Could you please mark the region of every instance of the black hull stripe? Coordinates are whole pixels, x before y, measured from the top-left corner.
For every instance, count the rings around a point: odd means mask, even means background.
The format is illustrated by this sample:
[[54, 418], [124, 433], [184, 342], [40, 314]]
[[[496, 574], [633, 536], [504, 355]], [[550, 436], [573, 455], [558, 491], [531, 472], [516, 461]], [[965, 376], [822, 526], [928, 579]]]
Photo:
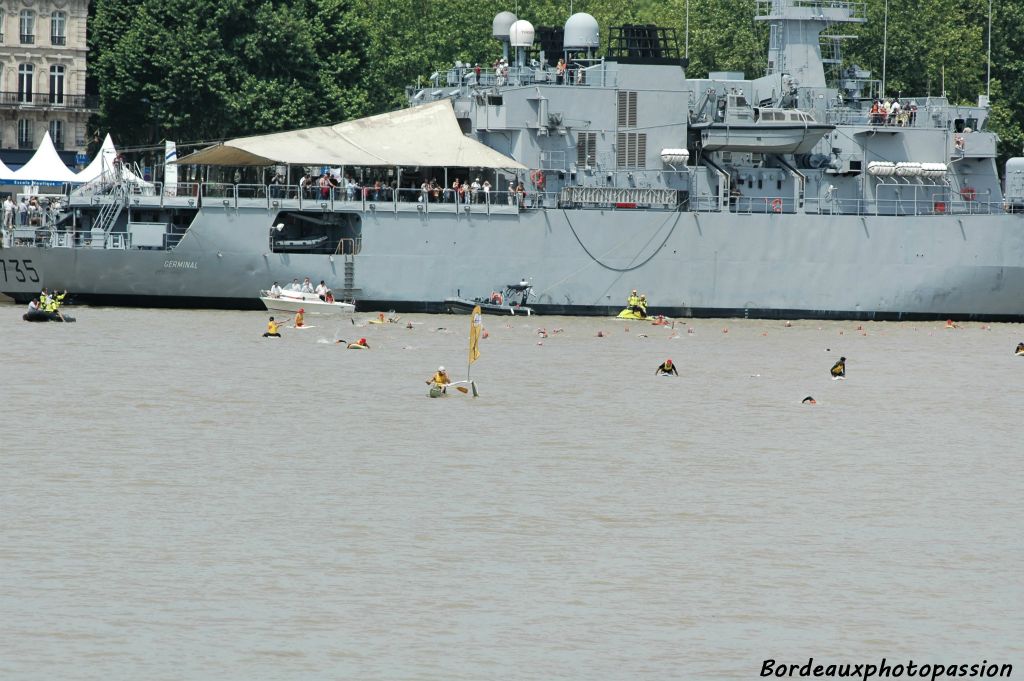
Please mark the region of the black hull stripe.
[[[944, 320], [986, 322], [1024, 322], [1024, 314], [998, 314], [947, 312], [915, 312], [733, 308], [679, 307], [652, 307], [649, 316], [661, 314], [674, 318], [716, 319], [721, 318], [741, 318], [775, 320], [797, 320], [801, 319], [867, 321], [925, 321]], [[226, 298], [118, 295], [114, 294], [73, 294], [71, 303], [79, 305], [188, 309], [266, 310], [258, 298]], [[392, 311], [406, 313], [444, 313], [446, 304], [441, 301], [414, 301], [361, 300], [357, 302], [357, 312]], [[531, 303], [534, 314], [600, 317], [615, 317], [625, 306], [544, 305]], [[33, 296], [24, 292], [7, 294], [20, 304], [27, 304]], [[643, 320], [621, 320], [625, 322]]]

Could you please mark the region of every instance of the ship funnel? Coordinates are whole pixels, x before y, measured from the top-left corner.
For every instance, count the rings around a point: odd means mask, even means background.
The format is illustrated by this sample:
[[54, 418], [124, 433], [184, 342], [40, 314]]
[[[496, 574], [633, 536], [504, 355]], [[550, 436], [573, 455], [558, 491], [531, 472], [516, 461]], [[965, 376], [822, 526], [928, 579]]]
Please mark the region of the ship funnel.
[[564, 26], [564, 34], [563, 45], [566, 50], [590, 49], [596, 49], [600, 47], [599, 28], [597, 20], [591, 15], [586, 13], [577, 13], [568, 18]]

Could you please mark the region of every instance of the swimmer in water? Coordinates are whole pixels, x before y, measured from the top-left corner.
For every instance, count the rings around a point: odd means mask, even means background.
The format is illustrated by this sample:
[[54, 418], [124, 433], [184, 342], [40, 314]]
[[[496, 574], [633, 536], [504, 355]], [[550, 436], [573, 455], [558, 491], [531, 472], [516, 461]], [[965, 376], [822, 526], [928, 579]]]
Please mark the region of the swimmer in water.
[[802, 400], [802, 404], [809, 404], [813, 405], [816, 404], [816, 400], [811, 396], [807, 396]]
[[671, 375], [678, 376], [678, 372], [676, 368], [671, 359], [667, 359], [666, 361], [659, 366], [656, 370], [656, 375]]
[[275, 337], [279, 338], [282, 336], [279, 332], [279, 326], [272, 315], [269, 319], [267, 326], [267, 331], [262, 336], [266, 338], [269, 337]]
[[845, 378], [845, 357], [841, 357], [831, 368], [830, 373], [833, 378]]

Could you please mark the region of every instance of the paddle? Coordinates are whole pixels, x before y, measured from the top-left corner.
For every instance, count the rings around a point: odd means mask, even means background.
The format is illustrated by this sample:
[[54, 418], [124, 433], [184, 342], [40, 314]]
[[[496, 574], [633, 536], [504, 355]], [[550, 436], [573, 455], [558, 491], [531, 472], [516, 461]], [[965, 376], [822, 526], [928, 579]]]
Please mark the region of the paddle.
[[438, 386], [444, 388], [453, 387], [461, 393], [466, 394], [469, 392], [469, 389], [462, 385], [458, 385], [458, 383], [464, 383], [467, 381], [459, 381]]

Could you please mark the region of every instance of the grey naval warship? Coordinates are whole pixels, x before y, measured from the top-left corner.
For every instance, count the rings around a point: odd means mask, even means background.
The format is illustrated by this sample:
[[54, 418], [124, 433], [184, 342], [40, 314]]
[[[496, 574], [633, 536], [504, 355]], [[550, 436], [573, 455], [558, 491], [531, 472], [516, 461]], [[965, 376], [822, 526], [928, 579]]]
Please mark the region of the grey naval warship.
[[524, 278], [535, 293], [528, 303], [538, 314], [615, 314], [633, 288], [647, 295], [650, 311], [671, 316], [788, 318], [1021, 320], [1024, 307], [1024, 158], [1008, 161], [1005, 192], [996, 167], [996, 135], [988, 130], [989, 101], [957, 106], [943, 97], [903, 97], [880, 113], [871, 109], [887, 95], [871, 73], [841, 60], [842, 28], [867, 20], [864, 1], [760, 0], [754, 17], [770, 26], [766, 74], [752, 79], [729, 71], [688, 79], [675, 31], [650, 25], [615, 26], [602, 44], [594, 17], [574, 13], [562, 27], [536, 27], [506, 11], [492, 20], [498, 60], [484, 68], [459, 63], [408, 88], [409, 105], [399, 111], [324, 127], [236, 139], [199, 150], [150, 183], [114, 163], [101, 179], [67, 192], [61, 213], [42, 226], [22, 227], [6, 234], [0, 291], [22, 302], [44, 287], [70, 290], [76, 303], [181, 307], [259, 308], [259, 290], [310, 276], [364, 309], [441, 312], [447, 299], [485, 295]]

